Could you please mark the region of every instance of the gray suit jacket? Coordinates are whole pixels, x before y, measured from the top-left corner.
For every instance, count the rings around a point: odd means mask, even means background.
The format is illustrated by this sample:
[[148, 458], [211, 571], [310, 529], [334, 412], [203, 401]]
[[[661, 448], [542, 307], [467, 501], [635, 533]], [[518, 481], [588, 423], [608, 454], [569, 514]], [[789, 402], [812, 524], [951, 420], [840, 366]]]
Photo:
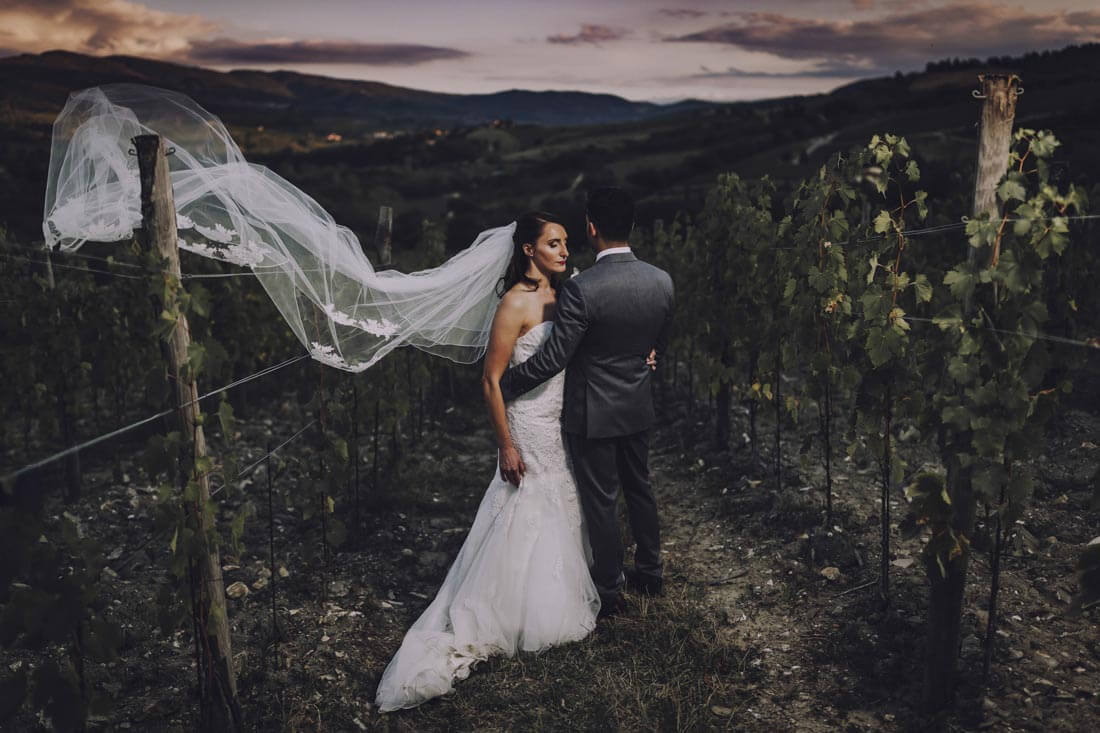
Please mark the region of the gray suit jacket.
[[592, 438], [601, 438], [628, 435], [650, 428], [655, 421], [650, 368], [644, 363], [651, 349], [656, 349], [660, 360], [668, 345], [674, 298], [672, 279], [665, 271], [637, 259], [631, 252], [605, 255], [594, 266], [566, 281], [557, 294], [556, 314], [550, 336], [534, 356], [505, 372], [499, 385], [507, 402], [544, 382], [566, 368], [563, 420], [564, 431]]

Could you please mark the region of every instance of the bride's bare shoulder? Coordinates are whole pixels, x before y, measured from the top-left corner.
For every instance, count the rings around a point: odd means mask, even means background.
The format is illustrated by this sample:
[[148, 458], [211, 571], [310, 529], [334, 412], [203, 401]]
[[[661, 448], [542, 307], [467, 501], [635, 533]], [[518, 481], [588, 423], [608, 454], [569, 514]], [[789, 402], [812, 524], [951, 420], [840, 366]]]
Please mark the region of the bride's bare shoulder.
[[504, 293], [501, 299], [500, 308], [507, 308], [511, 310], [533, 312], [537, 311], [542, 300], [538, 291], [530, 289], [529, 287], [521, 283], [517, 283]]
[[528, 294], [514, 285], [512, 288], [504, 292], [497, 310], [499, 311], [515, 313], [521, 311], [527, 307], [529, 302]]
[[504, 293], [497, 308], [494, 322], [496, 327], [519, 328], [526, 319], [530, 304], [529, 299], [522, 291], [512, 288]]
[[537, 293], [521, 284], [517, 284], [504, 293], [498, 308], [496, 322], [505, 328], [516, 331], [517, 335], [521, 335], [529, 329], [531, 325], [539, 320], [540, 305]]
[[517, 282], [510, 287], [504, 294], [505, 299], [509, 297], [520, 300], [529, 300], [538, 296], [539, 291], [527, 283], [521, 282]]

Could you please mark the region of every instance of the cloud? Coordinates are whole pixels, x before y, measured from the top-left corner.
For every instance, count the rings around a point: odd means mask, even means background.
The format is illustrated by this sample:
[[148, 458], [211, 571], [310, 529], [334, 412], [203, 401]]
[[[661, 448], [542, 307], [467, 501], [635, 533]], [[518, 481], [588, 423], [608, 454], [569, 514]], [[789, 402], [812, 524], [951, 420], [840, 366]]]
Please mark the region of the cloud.
[[1002, 6], [987, 2], [964, 1], [920, 10], [910, 10], [861, 21], [797, 18], [773, 12], [739, 12], [734, 22], [666, 40], [676, 42], [703, 42], [726, 44], [796, 60], [823, 59], [857, 68], [863, 67], [867, 73], [921, 65], [928, 60], [956, 56], [966, 57], [998, 55], [1100, 40], [1100, 11], [1033, 11], [1021, 6]]
[[95, 55], [132, 55], [188, 63], [220, 65], [245, 64], [292, 64], [333, 63], [381, 66], [409, 66], [435, 60], [464, 58], [468, 53], [456, 49], [414, 44], [282, 39], [243, 41], [216, 36], [226, 31], [220, 25], [201, 16], [153, 10], [131, 0], [0, 0], [0, 49], [35, 53], [55, 49]]
[[844, 78], [861, 77], [867, 75], [867, 68], [841, 64], [829, 64], [806, 70], [786, 72], [756, 71], [745, 70], [731, 66], [724, 71], [716, 71], [702, 65], [699, 72], [682, 78], [695, 80], [710, 79], [749, 78]]
[[596, 44], [624, 39], [630, 35], [628, 31], [607, 26], [594, 24], [583, 24], [579, 32], [575, 35], [558, 34], [547, 37], [548, 43], [573, 45], [583, 43]]
[[57, 48], [76, 52], [100, 55], [124, 54], [163, 57], [174, 55], [186, 49], [189, 37], [200, 37], [217, 30], [217, 25], [201, 16], [154, 10], [128, 0], [0, 0], [0, 46], [34, 53]]
[[1085, 28], [1087, 27], [1100, 29], [1100, 13], [1093, 11], [1080, 11], [1076, 12], [1068, 12], [1065, 17], [1067, 23], [1076, 27]]
[[661, 15], [675, 19], [696, 19], [707, 15], [708, 13], [705, 11], [687, 8], [663, 8], [658, 11]]
[[436, 60], [462, 58], [468, 56], [467, 52], [450, 48], [414, 44], [325, 41], [288, 41], [242, 42], [224, 38], [209, 41], [193, 41], [186, 55], [187, 59], [195, 62], [227, 65], [239, 63], [252, 64], [300, 64], [323, 63], [357, 64], [387, 66], [409, 66]]
[[858, 10], [868, 10], [873, 9], [876, 3], [876, 0], [851, 0], [853, 6]]

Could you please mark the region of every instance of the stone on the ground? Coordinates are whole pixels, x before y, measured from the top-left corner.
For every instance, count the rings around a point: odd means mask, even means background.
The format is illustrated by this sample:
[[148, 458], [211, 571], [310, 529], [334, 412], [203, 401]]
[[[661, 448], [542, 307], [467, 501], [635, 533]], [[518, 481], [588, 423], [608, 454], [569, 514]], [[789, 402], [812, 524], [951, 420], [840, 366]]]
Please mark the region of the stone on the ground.
[[228, 586], [226, 589], [226, 593], [230, 598], [237, 599], [243, 598], [245, 596], [249, 594], [249, 589], [247, 585], [240, 581], [236, 581]]

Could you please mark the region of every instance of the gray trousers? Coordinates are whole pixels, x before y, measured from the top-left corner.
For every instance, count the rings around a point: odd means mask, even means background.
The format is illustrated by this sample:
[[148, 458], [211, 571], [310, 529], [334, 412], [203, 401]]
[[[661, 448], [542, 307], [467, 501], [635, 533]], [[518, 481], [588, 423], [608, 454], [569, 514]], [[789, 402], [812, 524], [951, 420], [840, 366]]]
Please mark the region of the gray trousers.
[[618, 597], [625, 580], [622, 570], [623, 548], [619, 530], [616, 508], [620, 485], [627, 505], [629, 519], [636, 544], [635, 569], [642, 581], [661, 579], [660, 537], [656, 504], [650, 487], [648, 464], [649, 430], [630, 435], [606, 438], [591, 438], [565, 433], [593, 555], [592, 578], [605, 605]]

